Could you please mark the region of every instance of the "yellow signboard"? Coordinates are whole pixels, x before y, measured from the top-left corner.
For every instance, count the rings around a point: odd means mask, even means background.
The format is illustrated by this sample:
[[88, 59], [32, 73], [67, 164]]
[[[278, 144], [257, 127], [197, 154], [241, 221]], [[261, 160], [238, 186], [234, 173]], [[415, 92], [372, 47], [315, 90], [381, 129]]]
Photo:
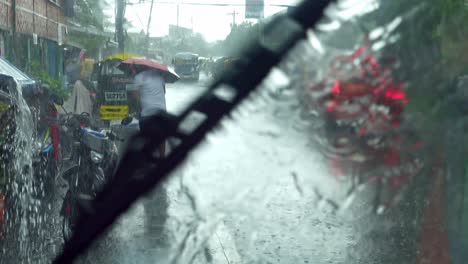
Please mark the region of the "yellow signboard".
[[184, 65], [193, 65], [198, 64], [198, 60], [196, 60], [188, 58], [175, 58], [174, 60], [174, 64], [179, 66]]
[[119, 54], [115, 54], [107, 57], [106, 60], [111, 60], [115, 59], [122, 60], [126, 60], [130, 58], [137, 57], [143, 57], [140, 55], [128, 53], [121, 53]]
[[119, 120], [123, 119], [128, 116], [129, 110], [129, 109], [128, 105], [104, 105], [100, 106], [100, 119], [103, 120]]

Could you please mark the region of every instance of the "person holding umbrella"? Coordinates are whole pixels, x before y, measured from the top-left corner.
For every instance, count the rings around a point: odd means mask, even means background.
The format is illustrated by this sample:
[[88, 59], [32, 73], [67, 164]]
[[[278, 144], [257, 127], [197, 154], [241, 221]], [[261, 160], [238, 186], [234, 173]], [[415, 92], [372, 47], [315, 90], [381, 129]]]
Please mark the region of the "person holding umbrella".
[[[165, 65], [154, 60], [142, 57], [144, 58], [131, 58], [121, 62], [123, 63], [118, 67], [130, 73], [134, 76], [134, 87], [141, 107], [140, 120], [140, 130], [143, 132], [151, 130], [147, 126], [151, 124], [147, 119], [154, 115], [162, 112], [166, 112], [165, 83], [172, 83], [178, 80], [179, 76]], [[165, 157], [165, 144], [162, 144], [160, 148], [160, 157]]]

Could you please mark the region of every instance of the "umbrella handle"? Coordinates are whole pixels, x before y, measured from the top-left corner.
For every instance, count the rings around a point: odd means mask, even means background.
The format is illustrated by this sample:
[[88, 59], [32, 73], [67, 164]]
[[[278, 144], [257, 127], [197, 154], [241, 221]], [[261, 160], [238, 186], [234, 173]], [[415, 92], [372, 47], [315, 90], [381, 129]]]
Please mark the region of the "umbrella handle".
[[130, 64], [130, 68], [134, 76], [137, 74], [136, 70], [134, 66], [134, 64]]

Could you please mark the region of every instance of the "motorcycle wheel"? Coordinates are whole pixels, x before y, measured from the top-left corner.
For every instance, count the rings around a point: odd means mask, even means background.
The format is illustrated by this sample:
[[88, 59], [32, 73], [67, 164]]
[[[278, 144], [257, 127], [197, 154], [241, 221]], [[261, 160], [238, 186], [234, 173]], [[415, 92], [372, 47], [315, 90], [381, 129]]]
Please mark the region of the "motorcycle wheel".
[[70, 193], [67, 193], [67, 194], [64, 201], [63, 208], [63, 213], [62, 232], [63, 238], [65, 242], [69, 240], [72, 236], [73, 235], [76, 216], [76, 210], [75, 206], [73, 206]]
[[73, 234], [73, 227], [69, 218], [65, 217], [64, 217], [62, 225], [62, 232], [63, 238], [65, 242], [69, 241]]

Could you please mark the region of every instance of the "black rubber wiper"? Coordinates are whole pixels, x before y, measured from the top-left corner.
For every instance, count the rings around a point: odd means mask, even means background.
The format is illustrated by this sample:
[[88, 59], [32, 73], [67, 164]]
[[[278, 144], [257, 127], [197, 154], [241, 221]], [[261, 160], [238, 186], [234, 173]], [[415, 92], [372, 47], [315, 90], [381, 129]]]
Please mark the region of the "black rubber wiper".
[[[322, 18], [325, 8], [334, 0], [305, 0], [290, 12], [276, 17], [264, 28], [262, 37], [245, 49], [240, 57], [243, 59], [241, 67], [223, 74], [220, 79], [213, 83], [205, 93], [193, 103], [180, 116], [173, 116], [161, 114], [154, 116], [147, 121], [156, 124], [148, 133], [141, 133], [132, 138], [128, 148], [121, 161], [113, 178], [91, 204], [82, 206], [82, 213], [72, 237], [65, 245], [61, 254], [55, 259], [55, 263], [69, 263], [86, 250], [94, 240], [112, 225], [119, 216], [123, 213], [140, 197], [162, 182], [172, 170], [176, 168], [186, 157], [190, 151], [196, 147], [210, 131], [259, 85], [273, 67], [278, 64], [288, 51], [300, 40], [306, 38], [306, 31], [314, 26]], [[171, 138], [177, 138], [179, 142], [166, 158], [155, 163], [152, 155], [161, 143]], [[190, 117], [194, 114], [205, 117], [195, 126], [188, 127]]]

